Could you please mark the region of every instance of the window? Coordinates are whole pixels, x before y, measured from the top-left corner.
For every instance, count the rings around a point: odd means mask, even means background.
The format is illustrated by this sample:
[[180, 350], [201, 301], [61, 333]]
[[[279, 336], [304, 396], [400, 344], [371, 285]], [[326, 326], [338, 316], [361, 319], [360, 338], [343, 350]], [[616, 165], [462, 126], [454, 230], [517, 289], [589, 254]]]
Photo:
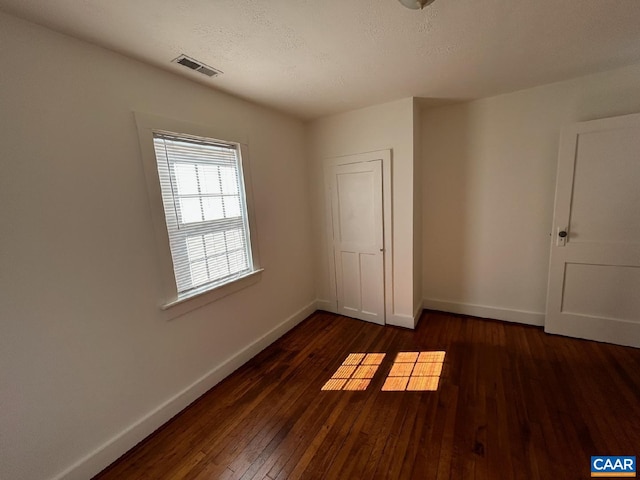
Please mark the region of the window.
[[153, 137], [164, 208], [179, 298], [205, 286], [213, 287], [225, 283], [252, 271], [252, 259], [249, 244], [249, 233], [242, 176], [240, 152], [237, 145], [219, 142], [204, 138], [186, 137], [171, 133], [155, 132]]
[[143, 160], [160, 254], [166, 293], [162, 306], [167, 308], [208, 292], [216, 291], [217, 295], [208, 295], [210, 301], [250, 284], [246, 279], [258, 271], [250, 226], [250, 198], [245, 187], [246, 151], [241, 143], [214, 139], [208, 128], [136, 113]]

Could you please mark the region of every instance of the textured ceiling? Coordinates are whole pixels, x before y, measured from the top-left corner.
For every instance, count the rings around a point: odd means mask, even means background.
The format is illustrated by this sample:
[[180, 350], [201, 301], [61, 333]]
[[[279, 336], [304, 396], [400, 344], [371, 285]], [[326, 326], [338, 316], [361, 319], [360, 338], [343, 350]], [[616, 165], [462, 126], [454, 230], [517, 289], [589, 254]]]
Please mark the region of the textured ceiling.
[[[51, 28], [99, 44], [214, 87], [307, 119], [409, 96], [424, 97], [434, 101], [479, 98], [640, 62], [640, 0], [439, 0], [422, 11], [408, 10], [393, 0], [0, 0], [0, 9]], [[183, 52], [225, 73], [213, 80], [169, 62]]]

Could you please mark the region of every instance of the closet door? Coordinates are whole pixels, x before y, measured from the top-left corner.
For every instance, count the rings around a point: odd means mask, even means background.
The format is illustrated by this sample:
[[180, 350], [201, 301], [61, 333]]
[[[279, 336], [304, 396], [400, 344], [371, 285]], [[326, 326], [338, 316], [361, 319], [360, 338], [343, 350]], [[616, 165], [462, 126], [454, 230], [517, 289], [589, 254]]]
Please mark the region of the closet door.
[[382, 187], [382, 160], [372, 160], [363, 162], [333, 166], [331, 178], [333, 241], [338, 309], [340, 314], [380, 324], [385, 324], [384, 283], [384, 249]]

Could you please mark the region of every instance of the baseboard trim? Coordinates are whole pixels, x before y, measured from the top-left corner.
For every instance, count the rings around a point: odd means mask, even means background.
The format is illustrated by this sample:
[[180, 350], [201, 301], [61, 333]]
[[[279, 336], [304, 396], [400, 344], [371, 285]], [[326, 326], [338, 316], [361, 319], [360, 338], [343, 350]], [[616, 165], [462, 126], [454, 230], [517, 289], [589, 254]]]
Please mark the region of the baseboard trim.
[[411, 329], [415, 329], [417, 325], [421, 315], [423, 308], [423, 302], [421, 302], [416, 309], [413, 314], [413, 316], [404, 314], [398, 314], [394, 313], [386, 319], [386, 324]]
[[[420, 318], [423, 309], [422, 302], [413, 314], [413, 316], [401, 314], [394, 314], [387, 316], [386, 321], [387, 325], [397, 326], [411, 329], [415, 329]], [[323, 299], [316, 299], [316, 309], [338, 314], [336, 302]]]
[[501, 308], [479, 305], [428, 298], [423, 300], [423, 308], [478, 317], [538, 326], [544, 326], [545, 317], [544, 313]]
[[399, 314], [394, 313], [386, 318], [386, 324], [389, 325], [401, 327], [411, 329], [415, 329], [416, 324], [415, 321], [415, 317], [411, 315]]
[[337, 314], [337, 306], [336, 301], [327, 300], [323, 299], [317, 299], [316, 302], [316, 306], [317, 310], [321, 310]]
[[261, 351], [301, 322], [315, 311], [318, 302], [314, 301], [292, 315], [265, 334], [232, 356], [133, 424], [84, 457], [61, 473], [55, 476], [52, 480], [83, 480], [93, 477], [193, 402]]
[[424, 301], [422, 300], [414, 313], [414, 328], [417, 327], [419, 321], [424, 307], [423, 308]]

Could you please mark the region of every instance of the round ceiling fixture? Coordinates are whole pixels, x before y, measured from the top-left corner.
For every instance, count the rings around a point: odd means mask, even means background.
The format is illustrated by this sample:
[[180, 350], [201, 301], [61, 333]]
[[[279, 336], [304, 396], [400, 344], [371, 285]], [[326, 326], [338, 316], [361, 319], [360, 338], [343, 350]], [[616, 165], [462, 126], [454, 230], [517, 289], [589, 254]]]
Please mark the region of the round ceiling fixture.
[[412, 9], [422, 9], [427, 6], [434, 2], [436, 0], [399, 0], [400, 3], [406, 7]]

